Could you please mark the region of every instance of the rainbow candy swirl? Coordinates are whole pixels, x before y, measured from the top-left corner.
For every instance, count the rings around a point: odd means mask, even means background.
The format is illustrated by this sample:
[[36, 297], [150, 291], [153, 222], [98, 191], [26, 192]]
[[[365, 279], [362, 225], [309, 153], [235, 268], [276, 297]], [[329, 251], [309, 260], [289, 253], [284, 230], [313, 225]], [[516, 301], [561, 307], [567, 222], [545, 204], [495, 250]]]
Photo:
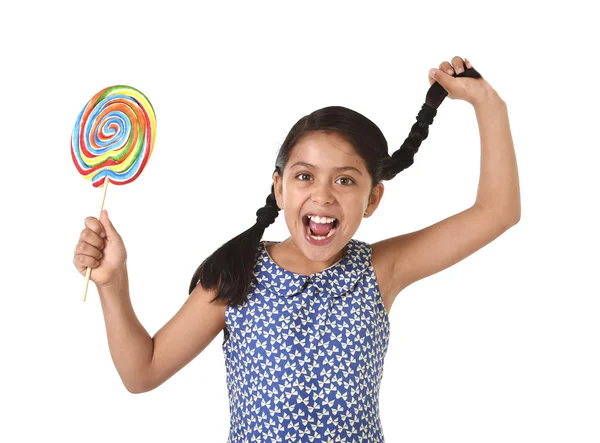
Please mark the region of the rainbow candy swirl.
[[140, 175], [152, 153], [156, 134], [156, 119], [153, 107], [145, 95], [135, 88], [123, 85], [118, 85], [104, 89], [93, 96], [78, 116], [73, 130], [71, 142], [71, 155], [79, 173], [92, 182], [94, 187], [103, 186], [105, 176], [112, 184], [123, 185], [132, 182]]

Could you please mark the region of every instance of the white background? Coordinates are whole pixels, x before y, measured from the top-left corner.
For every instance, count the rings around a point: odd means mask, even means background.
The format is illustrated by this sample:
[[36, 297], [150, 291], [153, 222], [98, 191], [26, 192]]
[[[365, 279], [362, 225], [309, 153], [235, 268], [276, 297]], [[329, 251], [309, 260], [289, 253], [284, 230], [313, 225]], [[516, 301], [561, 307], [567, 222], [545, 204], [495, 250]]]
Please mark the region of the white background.
[[[293, 124], [302, 116], [327, 105], [349, 106], [376, 122], [386, 136], [391, 154], [403, 143], [426, 97], [429, 69], [456, 56], [467, 57], [507, 103], [520, 174], [523, 219], [515, 227], [457, 265], [408, 287], [397, 298], [390, 313], [391, 335], [380, 393], [381, 416], [386, 442], [600, 442], [600, 307], [598, 277], [598, 76], [597, 16], [576, 0], [559, 7], [531, 2], [492, 4], [477, 2], [354, 3], [350, 2], [231, 2], [191, 7], [185, 2], [37, 2], [4, 2], [0, 8], [0, 123], [2, 152], [0, 322], [2, 342], [0, 440], [8, 442], [50, 441], [73, 442], [226, 442], [230, 422], [221, 333], [202, 354], [155, 391], [131, 395], [122, 384], [110, 357], [101, 306], [93, 282], [83, 303], [84, 280], [71, 261], [86, 216], [98, 216], [102, 193], [79, 175], [70, 159], [70, 136], [77, 115], [92, 95], [108, 85], [129, 84], [146, 93], [157, 112], [157, 140], [148, 166], [132, 185], [108, 188], [105, 206], [127, 247], [132, 302], [137, 315], [152, 336], [185, 302], [191, 277], [199, 264], [220, 245], [251, 226], [269, 193], [276, 152]], [[412, 166], [385, 184], [386, 193], [375, 215], [363, 221], [354, 238], [371, 242], [417, 230], [465, 209], [474, 203], [479, 177], [480, 145], [474, 109], [467, 102], [445, 99]], [[289, 236], [282, 214], [262, 238], [280, 241]]]

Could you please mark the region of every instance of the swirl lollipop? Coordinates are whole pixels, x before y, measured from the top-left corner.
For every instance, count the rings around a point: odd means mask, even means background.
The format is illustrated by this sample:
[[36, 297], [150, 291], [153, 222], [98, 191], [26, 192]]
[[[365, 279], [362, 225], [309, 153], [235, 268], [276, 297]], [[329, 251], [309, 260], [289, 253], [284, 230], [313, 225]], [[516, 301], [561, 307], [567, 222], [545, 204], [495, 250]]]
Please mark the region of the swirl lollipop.
[[[122, 85], [118, 85], [105, 88], [93, 96], [80, 113], [76, 121], [71, 138], [71, 157], [79, 173], [87, 180], [91, 180], [94, 187], [104, 187], [100, 214], [102, 213], [108, 182], [118, 185], [124, 185], [133, 181], [139, 176], [145, 167], [152, 153], [156, 136], [156, 119], [153, 107], [145, 95], [133, 87]], [[88, 266], [86, 276], [83, 300], [85, 301], [91, 270]]]

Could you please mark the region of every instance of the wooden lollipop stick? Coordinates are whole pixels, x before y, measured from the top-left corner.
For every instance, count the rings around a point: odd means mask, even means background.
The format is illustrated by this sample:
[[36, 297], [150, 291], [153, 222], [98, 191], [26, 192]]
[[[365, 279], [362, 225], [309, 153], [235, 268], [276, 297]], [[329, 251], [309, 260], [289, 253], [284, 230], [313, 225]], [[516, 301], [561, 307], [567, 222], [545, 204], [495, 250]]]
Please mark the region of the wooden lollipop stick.
[[[100, 219], [102, 212], [105, 199], [108, 186], [109, 182], [108, 176], [105, 177], [103, 188], [105, 188], [104, 189], [101, 206], [100, 210], [100, 214], [97, 219]], [[88, 267], [87, 269], [85, 283], [85, 287], [83, 297], [83, 301], [86, 301], [86, 297], [88, 285], [91, 273], [92, 268]]]

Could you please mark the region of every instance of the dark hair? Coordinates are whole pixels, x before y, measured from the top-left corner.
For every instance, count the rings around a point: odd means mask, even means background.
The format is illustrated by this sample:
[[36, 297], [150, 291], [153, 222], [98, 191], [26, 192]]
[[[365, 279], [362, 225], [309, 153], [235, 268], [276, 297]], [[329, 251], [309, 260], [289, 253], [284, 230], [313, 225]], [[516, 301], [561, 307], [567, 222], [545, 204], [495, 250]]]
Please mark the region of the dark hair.
[[[398, 150], [389, 156], [387, 142], [381, 130], [370, 120], [359, 113], [341, 106], [330, 106], [315, 111], [301, 118], [291, 129], [279, 150], [275, 164], [275, 170], [283, 178], [283, 172], [293, 148], [304, 136], [317, 131], [338, 134], [350, 143], [365, 163], [372, 180], [371, 189], [382, 180], [391, 180], [401, 171], [411, 166], [421, 144], [428, 136], [429, 127], [437, 113], [437, 109], [447, 95], [447, 91], [437, 82], [434, 82], [427, 93], [425, 102], [419, 112], [407, 138]], [[256, 212], [257, 222], [251, 227], [221, 246], [211, 255], [203, 261], [193, 275], [189, 289], [190, 294], [199, 282], [204, 289], [217, 289], [217, 294], [212, 301], [223, 300], [229, 305], [242, 305], [247, 299], [247, 293], [252, 280], [258, 247], [266, 227], [274, 222], [280, 210], [276, 202], [274, 184], [271, 185], [271, 193], [267, 196], [265, 205]], [[472, 68], [465, 68], [464, 72], [454, 77], [465, 77], [480, 78], [480, 74]]]

